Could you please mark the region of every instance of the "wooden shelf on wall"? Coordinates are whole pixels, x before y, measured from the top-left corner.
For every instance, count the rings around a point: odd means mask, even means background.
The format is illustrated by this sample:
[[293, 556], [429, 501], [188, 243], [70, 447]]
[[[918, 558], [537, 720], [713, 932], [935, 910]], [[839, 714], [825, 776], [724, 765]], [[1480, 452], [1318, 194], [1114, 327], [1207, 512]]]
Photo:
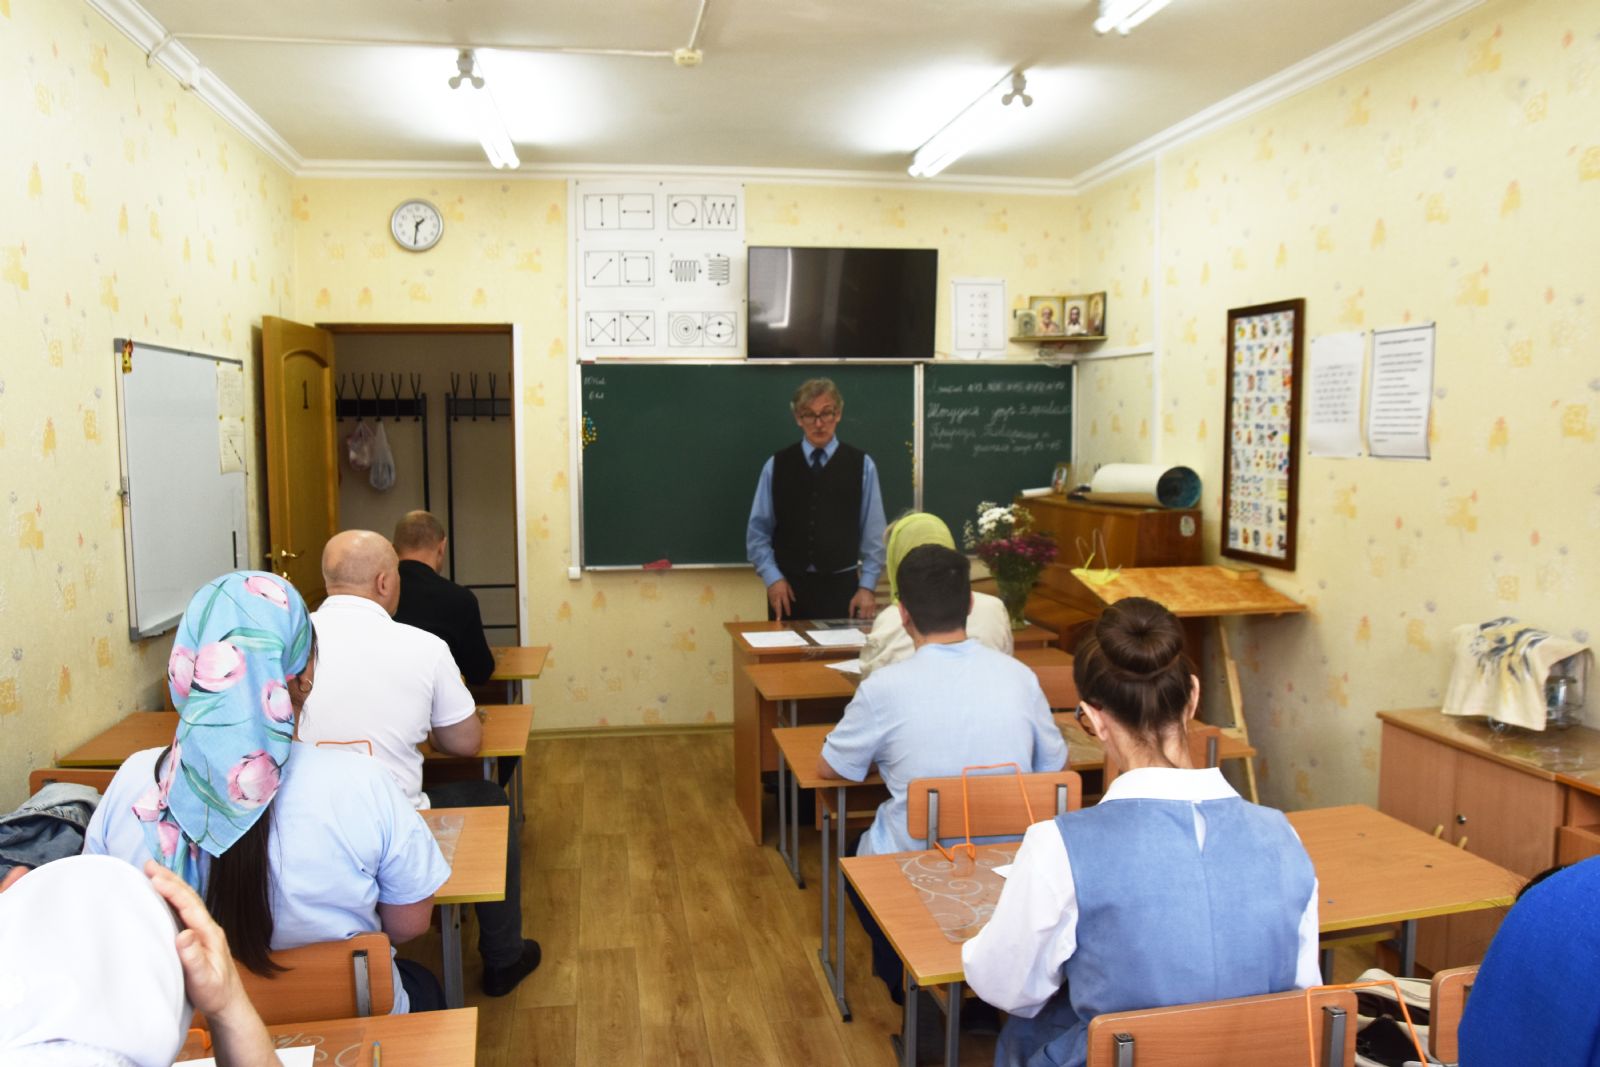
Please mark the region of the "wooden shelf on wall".
[[1102, 342], [1107, 340], [1107, 335], [1048, 335], [1016, 336], [1008, 338], [1012, 343], [1049, 345], [1072, 344], [1094, 342]]

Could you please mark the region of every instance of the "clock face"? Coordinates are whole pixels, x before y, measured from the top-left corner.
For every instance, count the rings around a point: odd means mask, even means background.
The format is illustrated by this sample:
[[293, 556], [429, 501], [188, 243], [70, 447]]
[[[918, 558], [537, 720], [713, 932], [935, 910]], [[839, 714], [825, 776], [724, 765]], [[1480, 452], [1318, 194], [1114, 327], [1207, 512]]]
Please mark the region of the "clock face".
[[400, 246], [411, 251], [421, 252], [433, 247], [442, 237], [443, 226], [441, 214], [435, 206], [425, 200], [415, 199], [404, 202], [394, 209], [391, 219], [391, 235]]

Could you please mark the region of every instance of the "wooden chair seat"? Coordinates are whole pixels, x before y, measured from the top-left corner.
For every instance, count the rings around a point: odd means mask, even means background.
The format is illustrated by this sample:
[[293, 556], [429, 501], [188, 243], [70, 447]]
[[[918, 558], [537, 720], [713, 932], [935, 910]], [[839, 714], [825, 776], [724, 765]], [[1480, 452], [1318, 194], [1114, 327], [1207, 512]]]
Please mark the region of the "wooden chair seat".
[[1103, 1014], [1089, 1024], [1086, 1067], [1281, 1067], [1288, 1064], [1312, 1064], [1316, 1067], [1353, 1067], [1355, 1051], [1356, 996], [1349, 990], [1320, 988], [1311, 990], [1310, 1031], [1308, 1035], [1307, 990], [1162, 1008]]

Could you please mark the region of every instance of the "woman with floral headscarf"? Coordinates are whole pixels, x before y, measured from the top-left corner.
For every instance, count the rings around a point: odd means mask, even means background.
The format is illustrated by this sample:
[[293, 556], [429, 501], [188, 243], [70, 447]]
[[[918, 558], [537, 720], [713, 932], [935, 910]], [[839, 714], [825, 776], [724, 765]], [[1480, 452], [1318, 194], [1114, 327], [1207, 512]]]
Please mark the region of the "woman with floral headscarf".
[[[898, 609], [898, 570], [906, 555], [914, 548], [929, 544], [955, 549], [954, 539], [947, 525], [935, 515], [912, 511], [896, 520], [887, 530], [885, 536], [891, 603], [887, 609], [879, 611], [861, 653], [862, 678], [879, 668], [910, 658], [915, 650]], [[1003, 603], [997, 597], [974, 591], [966, 626], [968, 636], [993, 649], [1007, 655], [1013, 652], [1013, 639], [1009, 616]]]
[[[214, 580], [194, 595], [179, 626], [168, 668], [169, 684], [180, 722], [171, 745], [134, 754], [120, 768], [89, 826], [84, 852], [109, 854], [139, 865], [151, 857], [200, 891], [242, 965], [264, 976], [276, 969], [269, 952], [381, 930], [398, 944], [427, 929], [434, 894], [451, 873], [426, 825], [381, 766], [371, 760], [293, 742], [295, 718], [315, 683], [315, 638], [304, 602], [288, 581], [263, 572], [235, 572]], [[418, 993], [418, 1010], [438, 1003], [437, 983], [419, 965], [396, 966], [395, 1012], [410, 1011], [411, 993]]]

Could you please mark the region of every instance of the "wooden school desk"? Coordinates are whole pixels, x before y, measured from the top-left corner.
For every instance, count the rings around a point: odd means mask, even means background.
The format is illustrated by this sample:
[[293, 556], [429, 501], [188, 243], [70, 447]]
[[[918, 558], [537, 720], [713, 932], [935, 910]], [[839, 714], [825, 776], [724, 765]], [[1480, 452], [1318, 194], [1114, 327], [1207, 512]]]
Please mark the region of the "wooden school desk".
[[[482, 762], [483, 778], [492, 781], [498, 781], [498, 758], [519, 757], [510, 785], [510, 797], [513, 813], [523, 822], [523, 763], [520, 758], [526, 753], [533, 714], [533, 706], [525, 704], [481, 705], [478, 710], [483, 717], [482, 736], [477, 756]], [[430, 742], [425, 740], [419, 747], [425, 760], [445, 760], [471, 757], [457, 757], [434, 749]]]
[[[1324, 934], [1397, 924], [1402, 926], [1402, 974], [1410, 974], [1416, 919], [1510, 905], [1522, 878], [1361, 804], [1291, 813], [1287, 815], [1312, 860], [1319, 885], [1319, 931]], [[960, 945], [945, 936], [900, 865], [912, 857], [937, 853], [904, 853], [894, 855], [844, 858], [839, 866], [904, 962], [912, 989], [949, 985], [950, 1031], [958, 1027], [959, 1006], [964, 976]], [[906, 1064], [916, 1063], [916, 997], [908, 993], [905, 1012]], [[952, 1051], [960, 1044], [947, 1041], [946, 1064], [953, 1064]]]
[[517, 689], [522, 687], [521, 697], [526, 698], [525, 682], [540, 677], [551, 646], [523, 646], [495, 647], [491, 649], [495, 666], [489, 680], [504, 682], [506, 689], [506, 703], [513, 703], [518, 694]]
[[461, 936], [461, 904], [504, 900], [509, 810], [501, 807], [474, 807], [470, 808], [432, 808], [420, 812], [451, 866], [451, 875], [435, 894], [435, 901], [441, 908], [441, 935], [443, 982], [447, 1007], [458, 1008], [464, 1004], [464, 991]]
[[[476, 1061], [477, 1007], [416, 1014], [383, 1015], [361, 1018], [275, 1025], [266, 1028], [277, 1049], [308, 1045], [316, 1046], [321, 1057], [316, 1062], [334, 1067], [372, 1067], [372, 1042], [381, 1042], [383, 1067], [473, 1067]], [[192, 1031], [178, 1057], [178, 1062], [209, 1057], [198, 1032]]]
[[[798, 885], [798, 841], [799, 829], [797, 796], [800, 789], [816, 790], [822, 822], [819, 843], [821, 874], [821, 942], [818, 952], [823, 972], [844, 1022], [851, 1018], [845, 994], [844, 967], [845, 919], [842, 869], [836, 868], [830, 893], [830, 835], [833, 840], [831, 856], [843, 856], [852, 793], [858, 810], [867, 805], [874, 807], [887, 796], [875, 766], [861, 782], [818, 776], [817, 765], [827, 735], [833, 727], [826, 723], [774, 729], [773, 734], [789, 773], [791, 793], [787, 806], [790, 816], [789, 842], [792, 853], [784, 856]], [[1105, 764], [1102, 745], [1082, 731], [1070, 712], [1053, 712], [1052, 717], [1068, 747], [1068, 769], [1080, 773], [1102, 770]], [[1255, 750], [1240, 740], [1224, 735], [1220, 740], [1218, 760], [1253, 757]], [[829, 927], [830, 899], [838, 904], [831, 933]]]
[[[778, 705], [761, 697], [742, 669], [757, 664], [810, 660], [847, 659], [857, 656], [860, 649], [816, 646], [765, 649], [755, 647], [742, 637], [744, 633], [788, 630], [802, 633], [816, 626], [808, 620], [758, 621], [730, 621], [723, 625], [731, 640], [731, 679], [734, 732], [734, 787], [736, 804], [747, 825], [753, 842], [759, 845], [764, 841], [763, 815], [764, 791], [762, 773], [779, 770], [778, 752], [771, 739], [771, 731], [778, 721]], [[1032, 625], [1012, 633], [1015, 649], [1042, 648], [1054, 642], [1054, 632]]]
[[[1074, 572], [1073, 577], [1098, 601], [1107, 606], [1125, 598], [1137, 596], [1156, 600], [1179, 618], [1212, 618], [1225, 673], [1233, 723], [1226, 731], [1248, 742], [1248, 727], [1243, 711], [1238, 670], [1223, 623], [1224, 618], [1251, 615], [1279, 615], [1305, 612], [1305, 606], [1280, 593], [1262, 580], [1258, 569], [1212, 565], [1194, 566], [1122, 568], [1108, 581], [1101, 583]], [[1248, 800], [1259, 800], [1253, 760], [1246, 760], [1245, 766]]]

